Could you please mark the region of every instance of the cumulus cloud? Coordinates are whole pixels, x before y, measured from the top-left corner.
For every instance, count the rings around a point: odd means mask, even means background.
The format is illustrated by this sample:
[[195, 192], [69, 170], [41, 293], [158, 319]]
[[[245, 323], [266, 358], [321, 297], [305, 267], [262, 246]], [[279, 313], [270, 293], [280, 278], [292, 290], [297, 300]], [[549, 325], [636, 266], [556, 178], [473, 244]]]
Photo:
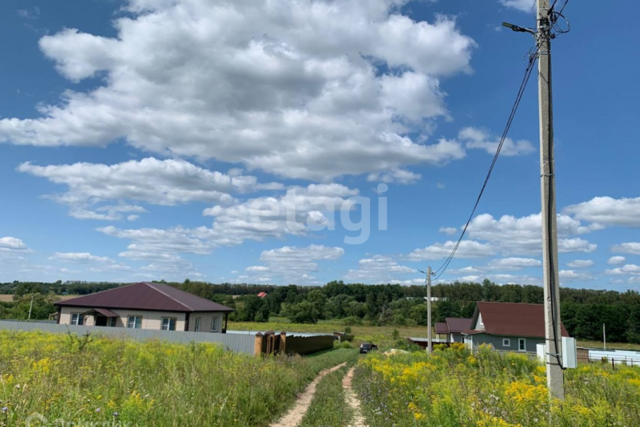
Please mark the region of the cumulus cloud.
[[[493, 243], [503, 254], [536, 254], [541, 252], [542, 248], [541, 214], [536, 214], [518, 218], [510, 215], [505, 215], [497, 219], [487, 213], [475, 217], [471, 222], [468, 229], [468, 234], [472, 239], [483, 240]], [[557, 223], [559, 237], [558, 248], [560, 252], [583, 252], [587, 253], [595, 251], [597, 245], [580, 238], [574, 238], [569, 236], [583, 234], [592, 231], [589, 227], [583, 226], [580, 222], [566, 215], [558, 214]]]
[[423, 177], [421, 175], [413, 172], [402, 169], [397, 169], [389, 172], [379, 173], [381, 172], [369, 174], [367, 178], [368, 181], [372, 181], [388, 183], [411, 184], [415, 183]]
[[559, 273], [559, 277], [562, 282], [581, 281], [587, 281], [594, 280], [593, 276], [587, 273], [579, 272], [572, 270], [560, 270]]
[[625, 263], [626, 262], [626, 258], [622, 256], [612, 256], [614, 257], [610, 257], [607, 262], [610, 265], [621, 265]]
[[636, 242], [628, 242], [617, 245], [614, 245], [611, 250], [615, 253], [623, 253], [635, 255], [640, 255], [640, 243]]
[[25, 243], [20, 239], [13, 237], [8, 236], [0, 238], [0, 252], [25, 252], [29, 250]]
[[[309, 274], [319, 270], [318, 262], [327, 261], [337, 261], [346, 253], [342, 247], [329, 247], [321, 245], [311, 245], [306, 247], [298, 247], [286, 246], [276, 249], [266, 250], [261, 253], [260, 260], [267, 265], [247, 267], [247, 272], [259, 275], [263, 275], [267, 272], [272, 275], [290, 282], [295, 282], [301, 284], [318, 284], [315, 277]], [[258, 276], [254, 276], [253, 280], [260, 281]], [[249, 275], [246, 279], [250, 279]]]
[[123, 204], [96, 206], [101, 203], [126, 200], [156, 205], [171, 206], [193, 202], [231, 203], [235, 200], [233, 194], [252, 192], [265, 189], [275, 190], [284, 188], [282, 184], [274, 183], [259, 184], [256, 177], [243, 175], [236, 170], [229, 174], [208, 170], [182, 160], [159, 160], [155, 158], [146, 158], [139, 161], [129, 161], [113, 165], [82, 163], [63, 165], [38, 166], [30, 163], [23, 163], [18, 167], [18, 171], [45, 178], [56, 184], [66, 185], [68, 189], [66, 193], [50, 196], [57, 202], [66, 204], [71, 207], [70, 215], [79, 219], [112, 220], [122, 219], [124, 213], [143, 213], [147, 211], [140, 206]]
[[[435, 260], [447, 258], [456, 244], [454, 241], [448, 241], [443, 244], [439, 243], [420, 249], [416, 249], [407, 256], [407, 260], [414, 261]], [[495, 255], [495, 251], [490, 245], [471, 240], [463, 240], [458, 247], [456, 254], [456, 258], [482, 258]]]
[[593, 266], [595, 264], [593, 260], [574, 260], [572, 261], [567, 263], [568, 267], [573, 268], [589, 268]]
[[609, 197], [596, 197], [589, 201], [567, 207], [564, 211], [569, 214], [573, 215], [578, 219], [587, 221], [604, 226], [611, 226], [640, 227], [640, 217], [637, 212], [640, 211], [640, 198], [626, 198], [616, 199]]
[[[129, 271], [133, 269], [130, 266], [116, 262], [108, 257], [94, 255], [90, 253], [82, 252], [62, 253], [58, 252], [49, 258], [50, 261], [58, 261], [83, 265], [83, 269], [89, 270], [89, 272], [104, 273], [111, 271]], [[63, 269], [68, 273], [73, 271], [67, 269]], [[76, 272], [81, 274], [83, 270], [80, 270]]]
[[438, 231], [441, 233], [443, 233], [449, 235], [453, 235], [457, 233], [459, 231], [454, 227], [440, 227]]
[[[459, 134], [459, 139], [464, 142], [467, 148], [485, 150], [488, 154], [495, 155], [500, 139], [497, 137], [491, 137], [487, 131], [472, 127], [468, 127], [461, 130]], [[529, 154], [535, 151], [533, 144], [526, 140], [521, 140], [515, 141], [510, 138], [506, 138], [501, 149], [501, 155], [506, 156], [520, 156]]]
[[524, 268], [534, 267], [538, 267], [542, 265], [542, 262], [536, 259], [528, 258], [508, 257], [510, 258], [504, 258], [492, 260], [487, 266], [488, 269], [503, 270], [518, 270]]
[[[389, 283], [406, 282], [397, 280], [397, 275], [415, 274], [419, 274], [416, 269], [398, 264], [394, 259], [388, 256], [376, 255], [370, 258], [366, 258], [359, 260], [358, 269], [352, 269], [347, 272], [345, 279], [352, 282], [379, 283]], [[413, 284], [413, 279], [409, 281]], [[415, 279], [420, 281], [422, 279]]]
[[306, 187], [290, 187], [283, 196], [275, 197], [265, 197], [255, 198], [229, 206], [217, 205], [204, 211], [204, 215], [215, 217], [213, 228], [213, 233], [219, 237], [218, 243], [222, 245], [237, 245], [248, 239], [253, 240], [260, 240], [267, 237], [275, 237], [280, 238], [286, 235], [306, 235], [312, 230], [318, 230], [326, 227], [330, 230], [334, 229], [335, 214], [343, 209], [349, 211], [355, 207], [355, 201], [352, 197], [357, 196], [360, 192], [340, 184], [311, 184]]
[[143, 151], [238, 163], [288, 177], [322, 180], [341, 175], [395, 171], [409, 164], [443, 164], [465, 156], [460, 143], [443, 140], [433, 143], [424, 143], [435, 119], [448, 116], [441, 83], [448, 76], [469, 71], [474, 41], [460, 32], [453, 18], [441, 16], [429, 21], [414, 21], [399, 8], [407, 0], [316, 0], [256, 2], [251, 0], [186, 0], [164, 1], [129, 0], [125, 7], [129, 13], [113, 21], [118, 36], [110, 38], [68, 29], [40, 39], [40, 50], [54, 62], [59, 74], [74, 82], [103, 75], [102, 86], [84, 91], [66, 91], [60, 102], [40, 107], [41, 117], [31, 119], [7, 118], [0, 120], [0, 141], [43, 146], [73, 145], [102, 146], [121, 139]]
[[507, 7], [516, 9], [525, 12], [531, 12], [535, 10], [535, 3], [531, 0], [498, 0], [501, 4]]
[[627, 264], [622, 267], [611, 269], [606, 270], [604, 274], [613, 275], [639, 275], [640, 273], [640, 266], [633, 264]]

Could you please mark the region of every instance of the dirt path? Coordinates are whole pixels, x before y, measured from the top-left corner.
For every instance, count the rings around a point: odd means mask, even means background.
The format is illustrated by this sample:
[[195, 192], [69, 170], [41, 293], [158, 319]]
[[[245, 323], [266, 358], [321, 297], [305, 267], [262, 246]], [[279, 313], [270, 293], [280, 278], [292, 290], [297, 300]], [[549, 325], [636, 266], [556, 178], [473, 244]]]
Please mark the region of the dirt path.
[[346, 365], [346, 362], [328, 369], [323, 371], [318, 374], [318, 375], [307, 387], [302, 394], [299, 395], [295, 405], [286, 415], [276, 422], [271, 424], [270, 427], [296, 427], [303, 419], [312, 401], [315, 394], [317, 385], [322, 378]]
[[367, 427], [366, 421], [362, 414], [359, 400], [352, 388], [352, 381], [355, 368], [351, 368], [345, 376], [343, 380], [343, 389], [344, 387], [346, 401], [349, 406], [354, 412], [354, 416], [350, 427]]

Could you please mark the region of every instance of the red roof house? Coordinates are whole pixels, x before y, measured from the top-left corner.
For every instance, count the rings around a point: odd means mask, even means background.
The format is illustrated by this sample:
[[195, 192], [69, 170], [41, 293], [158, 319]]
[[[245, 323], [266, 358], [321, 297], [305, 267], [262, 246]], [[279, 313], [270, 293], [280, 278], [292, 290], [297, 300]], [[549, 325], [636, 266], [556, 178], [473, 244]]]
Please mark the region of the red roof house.
[[170, 330], [200, 332], [225, 332], [227, 316], [233, 309], [165, 284], [142, 282], [116, 288], [55, 303], [58, 308], [58, 323], [63, 324], [143, 329]]
[[[489, 344], [498, 350], [528, 352], [536, 352], [536, 345], [545, 341], [544, 305], [538, 304], [488, 302], [478, 302], [469, 329], [464, 332], [466, 344], [474, 347], [483, 344]], [[561, 335], [568, 337], [568, 333], [563, 325], [561, 325]]]

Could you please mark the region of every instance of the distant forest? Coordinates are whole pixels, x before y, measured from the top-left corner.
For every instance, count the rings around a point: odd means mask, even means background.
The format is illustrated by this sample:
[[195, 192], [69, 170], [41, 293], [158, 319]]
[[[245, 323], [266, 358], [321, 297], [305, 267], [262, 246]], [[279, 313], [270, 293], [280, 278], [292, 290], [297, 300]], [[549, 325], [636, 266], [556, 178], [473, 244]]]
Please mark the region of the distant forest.
[[[182, 283], [167, 283], [189, 292], [234, 308], [231, 320], [267, 322], [270, 316], [284, 316], [297, 323], [315, 323], [324, 319], [341, 319], [345, 326], [360, 324], [407, 326], [427, 324], [426, 304], [423, 298], [426, 294], [425, 286], [345, 284], [341, 281], [333, 281], [318, 287], [289, 285], [285, 286], [242, 284], [211, 284], [187, 280]], [[602, 323], [606, 324], [607, 339], [612, 342], [625, 342], [640, 343], [640, 293], [633, 291], [622, 293], [615, 291], [561, 288], [562, 321], [571, 335], [582, 340], [602, 340]], [[493, 301], [543, 304], [543, 287], [528, 285], [499, 285], [486, 280], [482, 283], [458, 283], [433, 285], [432, 295], [438, 299], [433, 306], [434, 321], [442, 321], [447, 317], [472, 317], [476, 301]], [[26, 319], [32, 294], [35, 300], [32, 318], [46, 318], [54, 311], [55, 295], [83, 295], [117, 287], [119, 283], [37, 283], [13, 282], [0, 284], [0, 294], [15, 294], [14, 303], [0, 302], [0, 318]], [[262, 291], [268, 295], [263, 299], [256, 296]]]

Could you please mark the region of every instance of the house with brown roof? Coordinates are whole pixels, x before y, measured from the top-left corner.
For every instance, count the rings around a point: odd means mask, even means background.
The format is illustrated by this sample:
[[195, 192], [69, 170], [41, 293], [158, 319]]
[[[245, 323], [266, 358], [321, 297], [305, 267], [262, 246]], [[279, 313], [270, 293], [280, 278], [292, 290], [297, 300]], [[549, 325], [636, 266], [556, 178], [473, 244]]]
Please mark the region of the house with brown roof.
[[464, 342], [464, 337], [463, 332], [470, 330], [472, 319], [470, 318], [461, 318], [447, 317], [444, 322], [437, 322], [435, 325], [436, 335], [440, 338], [444, 338], [448, 343], [459, 342]]
[[141, 282], [55, 303], [58, 309], [58, 324], [140, 329], [226, 333], [228, 315], [233, 309], [165, 284]]
[[[544, 344], [545, 338], [544, 306], [539, 304], [486, 302], [478, 302], [468, 331], [464, 331], [464, 342], [472, 349], [484, 344], [492, 345], [496, 350], [535, 353], [537, 344]], [[562, 337], [569, 337], [564, 325], [561, 325]]]

